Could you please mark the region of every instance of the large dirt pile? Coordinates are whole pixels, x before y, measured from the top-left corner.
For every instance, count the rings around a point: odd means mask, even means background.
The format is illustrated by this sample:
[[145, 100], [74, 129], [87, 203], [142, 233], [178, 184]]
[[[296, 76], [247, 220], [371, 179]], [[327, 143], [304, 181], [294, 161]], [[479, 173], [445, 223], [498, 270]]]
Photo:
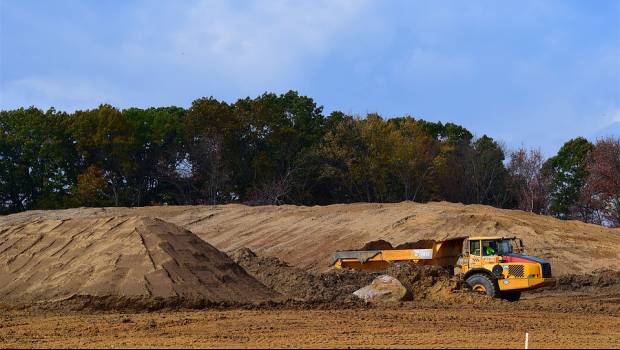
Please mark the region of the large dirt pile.
[[241, 248], [231, 254], [231, 258], [257, 279], [267, 286], [290, 300], [313, 304], [318, 303], [356, 303], [356, 298], [351, 294], [356, 290], [370, 283], [376, 275], [370, 273], [341, 270], [318, 274], [314, 274], [292, 266], [275, 257], [259, 257], [248, 248]]
[[20, 305], [71, 303], [101, 308], [167, 306], [203, 306], [213, 304], [233, 305], [267, 301], [277, 295], [249, 275], [226, 255], [190, 232], [170, 223], [157, 219], [141, 217], [110, 217], [95, 219], [40, 220], [19, 225], [5, 226], [0, 229], [0, 301], [5, 304]]
[[307, 207], [287, 205], [281, 206], [259, 206], [253, 207], [242, 205], [195, 206], [127, 208], [80, 208], [57, 211], [33, 211], [0, 217], [0, 228], [45, 219], [88, 218], [103, 218], [123, 215], [156, 217], [188, 229], [219, 249], [228, 253], [246, 246], [260, 255], [277, 257], [305, 270], [324, 271], [329, 270], [329, 257], [335, 251], [360, 247], [368, 242], [382, 239], [397, 245], [424, 240], [438, 240], [473, 235], [501, 235], [522, 237], [526, 245], [526, 253], [547, 259], [552, 263], [555, 276], [570, 273], [588, 273], [601, 268], [620, 269], [620, 229], [610, 229], [574, 221], [565, 221], [516, 210], [505, 210], [479, 205], [465, 205], [442, 202], [422, 204], [410, 202], [389, 204], [369, 204], [365, 203]]

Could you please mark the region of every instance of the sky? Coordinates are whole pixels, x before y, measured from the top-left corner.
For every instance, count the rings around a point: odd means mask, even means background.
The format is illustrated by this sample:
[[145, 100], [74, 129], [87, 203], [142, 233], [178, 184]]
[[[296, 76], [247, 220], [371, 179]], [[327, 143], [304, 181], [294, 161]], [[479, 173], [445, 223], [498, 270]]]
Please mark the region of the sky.
[[328, 113], [335, 110], [362, 116], [375, 111], [386, 118], [407, 115], [432, 121], [453, 122], [464, 126], [478, 136], [487, 135], [503, 142], [507, 148], [540, 147], [546, 156], [552, 156], [566, 140], [578, 136], [592, 138], [620, 134], [620, 1], [520, 0], [497, 1], [341, 0], [284, 1], [138, 0], [58, 0], [52, 1], [0, 0], [0, 110], [34, 106], [71, 112], [109, 103], [118, 107], [189, 106], [193, 100], [207, 95], [233, 103], [237, 99], [269, 92], [281, 93], [292, 89], [313, 98]]

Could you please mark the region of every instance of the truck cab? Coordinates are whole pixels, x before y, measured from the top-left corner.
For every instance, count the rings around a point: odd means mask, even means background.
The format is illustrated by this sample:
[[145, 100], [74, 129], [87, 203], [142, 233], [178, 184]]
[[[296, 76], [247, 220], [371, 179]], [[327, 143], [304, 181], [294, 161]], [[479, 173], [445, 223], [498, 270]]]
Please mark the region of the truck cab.
[[509, 300], [516, 300], [520, 298], [521, 292], [554, 284], [555, 280], [552, 277], [550, 264], [542, 259], [523, 254], [524, 248], [523, 242], [515, 237], [470, 237], [464, 243], [464, 252], [458, 260], [456, 266], [456, 272], [462, 274], [465, 281], [474, 291], [481, 292], [493, 297], [499, 297]]

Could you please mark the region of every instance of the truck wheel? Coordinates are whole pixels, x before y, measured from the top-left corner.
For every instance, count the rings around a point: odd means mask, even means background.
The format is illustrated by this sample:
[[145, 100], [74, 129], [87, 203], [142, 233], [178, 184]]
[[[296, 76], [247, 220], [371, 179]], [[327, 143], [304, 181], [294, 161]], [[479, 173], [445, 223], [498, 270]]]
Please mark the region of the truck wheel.
[[484, 293], [490, 297], [494, 297], [498, 296], [498, 288], [496, 282], [489, 277], [483, 274], [475, 274], [467, 278], [466, 283], [471, 287], [474, 292]]
[[504, 292], [501, 294], [501, 298], [507, 301], [511, 302], [515, 302], [519, 300], [521, 296], [521, 292], [519, 291], [513, 291], [511, 292]]

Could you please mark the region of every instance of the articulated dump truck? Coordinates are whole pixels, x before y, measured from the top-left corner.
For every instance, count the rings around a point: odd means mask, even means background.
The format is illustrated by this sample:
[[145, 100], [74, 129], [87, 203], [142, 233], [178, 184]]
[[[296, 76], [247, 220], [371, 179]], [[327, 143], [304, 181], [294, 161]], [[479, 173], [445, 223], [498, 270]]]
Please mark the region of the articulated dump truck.
[[522, 240], [515, 237], [508, 238], [502, 237], [465, 237], [441, 241], [424, 241], [418, 242], [410, 247], [400, 247], [393, 249], [338, 251], [332, 256], [332, 265], [338, 268], [346, 268], [373, 271], [380, 271], [385, 269], [391, 264], [399, 262], [441, 266], [454, 271], [455, 275], [460, 276], [474, 291], [511, 301], [518, 301], [522, 292], [554, 284], [549, 263], [542, 259], [529, 256], [523, 254], [524, 248]]

